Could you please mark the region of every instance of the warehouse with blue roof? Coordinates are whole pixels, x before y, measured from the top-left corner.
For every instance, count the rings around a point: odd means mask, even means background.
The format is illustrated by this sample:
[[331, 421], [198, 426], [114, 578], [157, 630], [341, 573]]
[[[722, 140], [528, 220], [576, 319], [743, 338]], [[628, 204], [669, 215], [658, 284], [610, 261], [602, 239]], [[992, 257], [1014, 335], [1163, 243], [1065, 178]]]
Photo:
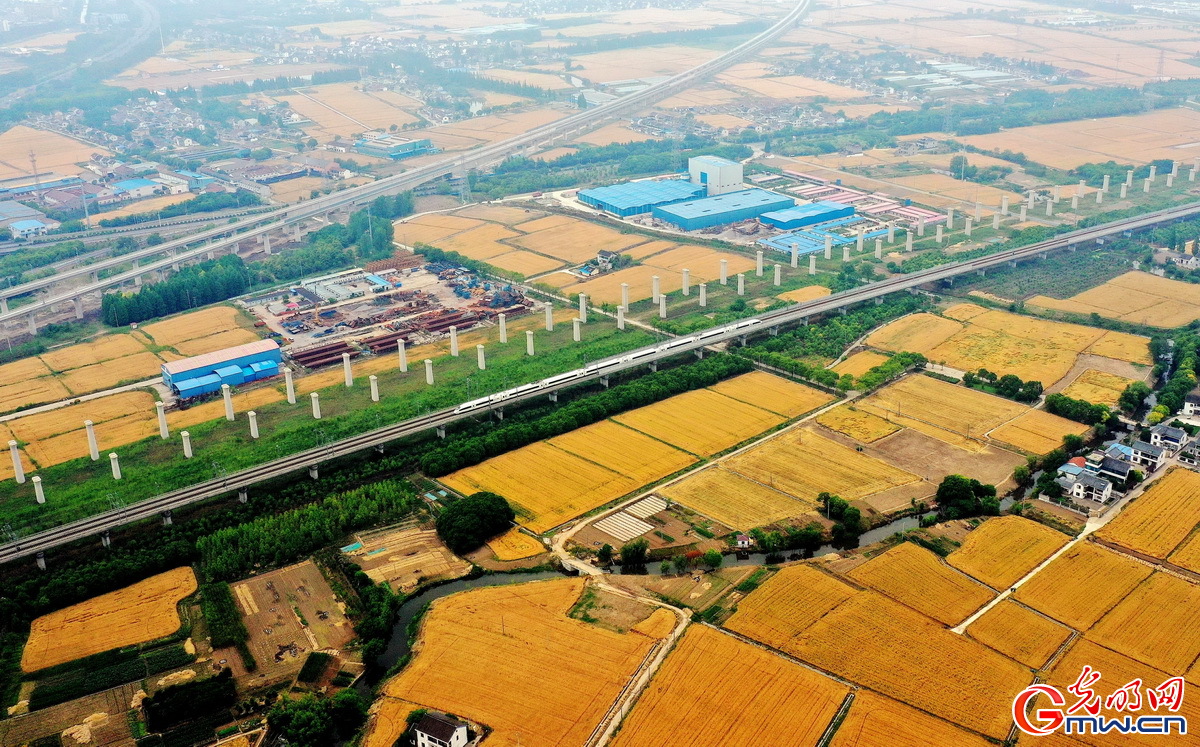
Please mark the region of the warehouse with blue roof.
[[761, 189], [748, 189], [676, 204], [655, 207], [651, 210], [653, 217], [675, 225], [684, 230], [692, 231], [757, 218], [767, 212], [783, 210], [795, 206], [794, 198]]
[[580, 190], [577, 197], [583, 203], [621, 217], [643, 214], [651, 211], [654, 207], [677, 203], [705, 196], [706, 186], [683, 180], [664, 180], [632, 182]]
[[792, 207], [782, 210], [763, 213], [759, 218], [763, 223], [782, 230], [793, 230], [834, 220], [855, 216], [855, 210], [853, 206], [835, 202], [821, 201]]
[[278, 344], [272, 340], [261, 340], [180, 360], [163, 363], [161, 367], [163, 382], [180, 398], [189, 398], [220, 391], [222, 384], [235, 386], [278, 375], [282, 358]]

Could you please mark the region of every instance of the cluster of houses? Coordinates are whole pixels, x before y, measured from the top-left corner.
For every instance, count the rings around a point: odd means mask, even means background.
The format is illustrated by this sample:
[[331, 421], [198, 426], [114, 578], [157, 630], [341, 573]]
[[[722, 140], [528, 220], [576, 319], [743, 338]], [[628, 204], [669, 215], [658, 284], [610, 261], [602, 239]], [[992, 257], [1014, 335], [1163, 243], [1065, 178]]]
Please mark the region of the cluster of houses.
[[1085, 457], [1074, 457], [1059, 468], [1056, 482], [1070, 498], [1085, 507], [1089, 502], [1101, 506], [1112, 500], [1115, 485], [1123, 486], [1135, 470], [1145, 474], [1155, 471], [1169, 458], [1177, 455], [1179, 462], [1192, 466], [1200, 466], [1200, 442], [1190, 443], [1188, 431], [1164, 424], [1151, 427], [1149, 441], [1138, 439], [1129, 445], [1115, 443], [1102, 450], [1095, 451]]

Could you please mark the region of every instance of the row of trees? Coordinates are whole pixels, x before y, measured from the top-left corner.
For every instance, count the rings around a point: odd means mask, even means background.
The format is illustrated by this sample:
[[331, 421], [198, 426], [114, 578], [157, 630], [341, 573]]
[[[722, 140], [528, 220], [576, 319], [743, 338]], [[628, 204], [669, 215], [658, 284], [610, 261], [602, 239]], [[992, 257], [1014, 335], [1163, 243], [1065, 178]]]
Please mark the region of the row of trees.
[[250, 286], [250, 272], [241, 258], [236, 255], [228, 255], [216, 259], [185, 267], [162, 282], [143, 286], [137, 293], [125, 294], [119, 292], [104, 294], [101, 305], [101, 317], [106, 324], [117, 327], [175, 313], [225, 300], [246, 292]]
[[1045, 402], [1045, 407], [1048, 412], [1089, 425], [1101, 425], [1107, 423], [1111, 415], [1108, 406], [1100, 404], [1093, 404], [1084, 400], [1072, 398], [1060, 393], [1047, 395]]
[[239, 189], [235, 192], [203, 193], [189, 200], [167, 206], [157, 211], [138, 213], [121, 217], [103, 218], [98, 221], [101, 227], [118, 227], [156, 220], [172, 218], [187, 215], [214, 212], [235, 208], [246, 208], [262, 205], [262, 199], [256, 194], [246, 190]]
[[1007, 374], [1000, 376], [984, 368], [980, 368], [977, 372], [968, 372], [964, 375], [963, 382], [966, 386], [991, 392], [1003, 397], [1026, 403], [1034, 402], [1043, 394], [1043, 384], [1038, 381], [1024, 381], [1014, 374]]
[[922, 367], [928, 362], [925, 356], [919, 353], [901, 352], [890, 357], [883, 363], [873, 367], [858, 377], [855, 388], [868, 391], [875, 389], [892, 380], [912, 369]]
[[1182, 409], [1186, 395], [1197, 386], [1196, 370], [1200, 361], [1197, 351], [1200, 346], [1200, 337], [1189, 331], [1174, 336], [1172, 349], [1164, 338], [1152, 338], [1151, 351], [1157, 360], [1164, 360], [1168, 354], [1173, 355], [1174, 369], [1158, 394], [1157, 402], [1167, 408], [1169, 412], [1174, 413]]

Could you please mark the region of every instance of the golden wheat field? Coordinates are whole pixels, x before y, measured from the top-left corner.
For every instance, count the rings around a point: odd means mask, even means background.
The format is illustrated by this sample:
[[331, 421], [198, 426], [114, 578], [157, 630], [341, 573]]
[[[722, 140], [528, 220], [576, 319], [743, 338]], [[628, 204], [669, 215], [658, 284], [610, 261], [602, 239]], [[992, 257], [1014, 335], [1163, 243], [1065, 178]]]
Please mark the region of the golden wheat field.
[[488, 263], [503, 270], [519, 273], [523, 278], [552, 271], [562, 267], [563, 263], [559, 260], [549, 258], [523, 250], [517, 250], [489, 258]]
[[931, 551], [908, 542], [903, 542], [850, 571], [848, 577], [922, 613], [931, 618], [950, 626], [956, 625], [992, 599], [993, 593], [984, 586], [946, 564]]
[[1168, 557], [1168, 562], [1179, 567], [1193, 572], [1200, 573], [1200, 532], [1194, 532], [1191, 536], [1179, 545]]
[[[180, 429], [224, 417], [224, 404], [222, 399], [216, 399], [181, 410], [169, 411], [167, 417], [171, 428]], [[276, 387], [263, 386], [232, 394], [235, 413], [241, 413], [261, 407], [268, 404], [285, 400], [285, 394]], [[308, 377], [301, 377], [296, 383], [298, 393], [308, 393], [301, 392], [302, 384]], [[340, 368], [338, 372], [340, 381], [341, 373]]]
[[813, 510], [815, 503], [801, 501], [781, 492], [726, 470], [717, 465], [693, 474], [658, 491], [660, 496], [681, 504], [729, 527], [745, 529], [763, 526]]
[[394, 236], [399, 243], [411, 247], [418, 243], [431, 244], [465, 230], [484, 225], [483, 221], [437, 214], [429, 214], [394, 223]]
[[1193, 583], [1165, 573], [1157, 572], [1126, 596], [1087, 633], [1089, 638], [1119, 652], [1174, 675], [1184, 675], [1200, 654], [1200, 626], [1195, 623], [1200, 614], [1200, 587]]
[[980, 617], [968, 627], [967, 632], [972, 638], [1032, 669], [1040, 669], [1071, 635], [1071, 630], [1007, 598]]
[[921, 745], [928, 747], [986, 747], [993, 743], [979, 736], [899, 702], [864, 689], [856, 691], [852, 705], [830, 743], [830, 747], [891, 747], [902, 744]]
[[1086, 401], [1095, 404], [1102, 404], [1112, 407], [1116, 405], [1121, 394], [1134, 381], [1125, 377], [1092, 369], [1088, 369], [1081, 374], [1062, 391], [1065, 396]]
[[710, 390], [726, 396], [789, 418], [796, 417], [816, 409], [834, 400], [834, 396], [805, 385], [761, 371], [753, 371], [713, 385]]
[[693, 282], [705, 282], [720, 279], [720, 261], [725, 259], [730, 277], [743, 272], [748, 272], [756, 266], [755, 260], [743, 255], [718, 251], [707, 247], [692, 245], [683, 245], [645, 257], [642, 261], [644, 265], [660, 268], [663, 275], [679, 273], [684, 269], [689, 269]]
[[831, 294], [831, 290], [823, 286], [811, 285], [782, 293], [777, 294], [776, 298], [793, 303], [801, 303], [825, 297]]
[[176, 343], [175, 348], [179, 353], [185, 356], [194, 356], [256, 341], [261, 338], [250, 330], [239, 328], [234, 328], [203, 337]]
[[[794, 744], [816, 743], [841, 705], [850, 688], [831, 679], [709, 627], [691, 625], [640, 698], [612, 744], [634, 747], [651, 744], [667, 747], [691, 747], [719, 737], [724, 744], [765, 744], [785, 733]], [[771, 687], [745, 687], [750, 682], [770, 683]]]
[[1112, 551], [1090, 542], [1083, 542], [1074, 546], [1019, 587], [1013, 598], [1077, 630], [1086, 631], [1148, 577], [1152, 572], [1151, 568], [1129, 557]]
[[132, 585], [39, 617], [33, 621], [29, 638], [22, 655], [21, 667], [24, 672], [31, 672], [108, 650], [161, 638], [178, 630], [181, 624], [177, 609], [178, 602], [197, 589], [196, 576], [188, 566], [156, 575]]
[[1164, 328], [1173, 328], [1187, 324], [1200, 318], [1200, 290], [1192, 284], [1133, 270], [1067, 299], [1057, 299], [1045, 296], [1034, 296], [1026, 302], [1031, 306], [1086, 315], [1094, 313], [1109, 318]]
[[487, 544], [499, 561], [513, 561], [535, 556], [547, 551], [546, 547], [539, 541], [516, 528], [512, 528], [500, 535], [489, 540]]
[[220, 305], [198, 311], [184, 314], [140, 327], [140, 330], [150, 336], [157, 345], [174, 346], [178, 343], [214, 335], [240, 326], [238, 321], [243, 319], [242, 314], [239, 310], [229, 306]]
[[534, 252], [568, 262], [581, 262], [593, 259], [600, 250], [618, 251], [645, 242], [645, 237], [634, 234], [624, 234], [610, 228], [581, 220], [567, 218], [567, 222], [535, 230], [532, 223], [519, 225], [518, 229], [534, 232], [513, 239], [512, 243]]
[[1018, 403], [962, 386], [951, 384], [921, 374], [900, 379], [859, 402], [859, 408], [888, 420], [893, 420], [955, 445], [963, 445], [964, 440], [981, 440], [988, 431], [1026, 411], [1027, 407]]
[[582, 579], [561, 579], [467, 591], [435, 601], [424, 620], [410, 665], [383, 686], [383, 695], [453, 713], [493, 728], [488, 740], [507, 747], [533, 747], [583, 743], [641, 662], [653, 639], [637, 632], [620, 634], [566, 616], [585, 586]]
[[996, 739], [1004, 738], [1010, 727], [1009, 706], [1013, 697], [1033, 680], [1028, 669], [966, 637], [951, 632], [925, 616], [873, 592], [863, 592], [853, 596], [782, 647], [784, 651], [814, 665], [900, 701]]
[[829, 573], [822, 571], [811, 565], [797, 565], [783, 568], [753, 592], [739, 602], [735, 613], [726, 621], [725, 626], [731, 630], [778, 649], [786, 650], [790, 643], [824, 616], [858, 593], [856, 589]]
[[1061, 446], [1066, 435], [1081, 435], [1088, 431], [1089, 426], [1040, 410], [1031, 409], [988, 433], [991, 438], [1032, 454], [1041, 455]]
[[965, 327], [956, 321], [928, 313], [922, 312], [900, 318], [871, 333], [865, 340], [866, 345], [894, 352], [913, 352], [927, 355], [935, 348]]
[[1026, 575], [1069, 541], [1067, 536], [1040, 523], [1017, 516], [1002, 516], [988, 519], [968, 534], [962, 545], [948, 556], [947, 563], [997, 590], [1004, 590]]
[[497, 493], [515, 504], [518, 514], [518, 523], [539, 534], [630, 492], [641, 484], [637, 481], [543, 442], [539, 442], [458, 471], [440, 479], [446, 486], [464, 495], [485, 491]]
[[873, 351], [865, 350], [853, 354], [835, 366], [831, 369], [840, 375], [848, 374], [856, 378], [861, 376], [871, 369], [888, 361], [890, 357]]
[[609, 304], [618, 305], [622, 302], [621, 285], [628, 284], [630, 304], [651, 298], [654, 276], [660, 276], [660, 290], [664, 293], [672, 293], [680, 289], [682, 284], [681, 276], [677, 273], [666, 274], [660, 269], [646, 265], [634, 265], [579, 283], [572, 282], [572, 275], [550, 276], [556, 279], [562, 277], [567, 279], [563, 287], [569, 287], [569, 293], [586, 293], [595, 304]]
[[47, 403], [62, 400], [72, 395], [59, 379], [48, 376], [38, 378], [33, 378], [16, 383], [0, 386], [0, 412], [8, 412], [23, 406]]
[[500, 243], [501, 239], [509, 239], [522, 235], [517, 232], [496, 224], [487, 223], [436, 241], [435, 246], [444, 250], [455, 252], [469, 258], [484, 261], [492, 257], [513, 251], [515, 247], [508, 244]]
[[40, 359], [35, 357], [0, 365], [0, 388], [16, 384], [20, 384], [38, 378], [48, 376], [53, 373]]
[[475, 204], [454, 212], [456, 216], [478, 219], [509, 226], [528, 221], [543, 214], [526, 208], [511, 207], [495, 204]]
[[75, 394], [83, 394], [110, 388], [121, 384], [153, 378], [160, 374], [163, 361], [153, 353], [144, 352], [68, 371], [61, 378], [63, 384]]
[[[819, 492], [830, 492], [849, 500], [855, 500], [892, 488], [920, 481], [921, 477], [842, 445], [807, 428], [788, 431], [727, 460], [725, 466], [732, 471], [805, 501], [815, 504]], [[804, 465], [804, 469], [796, 469], [796, 465]]]
[[367, 730], [363, 737], [363, 747], [393, 747], [398, 737], [408, 728], [407, 719], [410, 713], [418, 709], [418, 705], [387, 696], [383, 696], [376, 699], [371, 706]]
[[7, 179], [31, 174], [29, 154], [33, 153], [36, 157], [38, 168], [41, 172], [54, 171], [72, 175], [77, 174], [82, 170], [75, 164], [87, 162], [93, 153], [112, 155], [106, 149], [85, 143], [54, 132], [18, 125], [4, 131], [0, 136], [0, 179]]
[[784, 417], [706, 389], [687, 392], [657, 403], [615, 416], [614, 420], [681, 449], [700, 456], [709, 456], [729, 448], [784, 422]]
[[1096, 533], [1097, 537], [1120, 546], [1161, 559], [1166, 558], [1191, 532], [1200, 521], [1200, 501], [1196, 497], [1200, 492], [1200, 474], [1184, 468], [1176, 468], [1155, 482], [1131, 504], [1125, 507], [1119, 515]]
[[103, 336], [90, 341], [51, 351], [41, 354], [40, 359], [53, 371], [60, 372], [146, 351], [146, 347], [130, 334], [113, 334]]
[[652, 482], [664, 476], [678, 471], [696, 462], [695, 457], [636, 431], [611, 421], [602, 421], [548, 440], [550, 445], [579, 457], [598, 463], [641, 484]]
[[818, 424], [849, 437], [861, 443], [872, 443], [900, 430], [900, 426], [865, 410], [846, 404], [825, 412], [815, 419]]

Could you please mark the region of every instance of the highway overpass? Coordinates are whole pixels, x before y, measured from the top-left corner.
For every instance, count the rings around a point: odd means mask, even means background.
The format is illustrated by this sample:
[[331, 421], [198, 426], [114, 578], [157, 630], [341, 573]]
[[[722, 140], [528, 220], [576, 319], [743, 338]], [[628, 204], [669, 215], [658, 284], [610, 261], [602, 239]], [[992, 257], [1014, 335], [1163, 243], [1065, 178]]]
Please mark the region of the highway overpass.
[[980, 258], [939, 266], [920, 272], [895, 277], [760, 315], [761, 322], [751, 328], [672, 339], [669, 350], [659, 343], [621, 355], [632, 360], [610, 364], [598, 370], [580, 369], [571, 380], [511, 396], [503, 400], [462, 414], [449, 409], [401, 422], [250, 468], [68, 524], [42, 531], [0, 546], [0, 562], [6, 562], [42, 552], [140, 520], [147, 519], [190, 504], [238, 492], [245, 498], [253, 486], [304, 470], [317, 470], [321, 463], [384, 445], [392, 441], [438, 428], [496, 409], [541, 397], [629, 369], [638, 368], [724, 342], [743, 340], [747, 335], [773, 329], [892, 294], [912, 290], [923, 285], [1043, 257], [1050, 251], [1080, 248], [1099, 239], [1199, 214], [1200, 204], [1196, 202], [1066, 233], [1042, 242]]

